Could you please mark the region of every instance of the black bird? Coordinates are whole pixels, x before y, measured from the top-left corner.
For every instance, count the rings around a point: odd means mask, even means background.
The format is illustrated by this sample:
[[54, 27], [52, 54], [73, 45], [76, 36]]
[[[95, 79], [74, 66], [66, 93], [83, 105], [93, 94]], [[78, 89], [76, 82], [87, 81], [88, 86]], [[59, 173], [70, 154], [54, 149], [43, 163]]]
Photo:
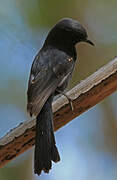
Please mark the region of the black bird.
[[94, 45], [88, 38], [87, 33], [84, 27], [77, 21], [70, 18], [64, 18], [57, 23], [50, 31], [45, 41], [43, 46], [36, 56], [33, 62], [30, 75], [27, 94], [28, 98], [27, 109], [31, 116], [33, 115], [36, 116], [36, 132], [35, 147], [34, 168], [34, 172], [40, 176], [42, 169], [46, 173], [48, 173], [52, 166], [52, 161], [56, 162], [60, 161], [60, 157], [56, 144], [53, 129], [53, 122], [52, 105], [53, 97], [58, 94], [63, 92], [67, 86], [72, 75], [74, 68], [77, 56], [75, 45], [80, 42], [86, 42], [92, 45]]

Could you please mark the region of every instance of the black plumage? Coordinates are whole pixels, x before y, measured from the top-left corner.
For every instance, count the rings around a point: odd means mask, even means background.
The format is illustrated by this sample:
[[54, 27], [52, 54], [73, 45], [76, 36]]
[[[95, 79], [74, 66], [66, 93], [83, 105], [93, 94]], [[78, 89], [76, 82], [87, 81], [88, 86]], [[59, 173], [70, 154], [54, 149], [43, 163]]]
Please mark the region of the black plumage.
[[57, 23], [51, 30], [48, 35], [45, 41], [43, 46], [35, 58], [32, 65], [31, 70], [28, 86], [28, 90], [27, 92], [28, 98], [27, 109], [31, 116], [34, 115], [36, 116], [36, 135], [35, 148], [34, 171], [36, 174], [40, 175], [41, 171], [48, 173], [52, 166], [52, 161], [57, 162], [61, 159], [60, 158], [56, 145], [53, 130], [53, 124], [52, 103], [53, 97], [57, 94], [61, 92], [62, 93], [66, 88], [72, 76], [77, 56], [75, 45], [80, 42], [86, 42], [92, 45], [94, 44], [91, 41], [87, 39], [87, 33], [83, 26], [77, 21], [70, 18], [64, 18]]

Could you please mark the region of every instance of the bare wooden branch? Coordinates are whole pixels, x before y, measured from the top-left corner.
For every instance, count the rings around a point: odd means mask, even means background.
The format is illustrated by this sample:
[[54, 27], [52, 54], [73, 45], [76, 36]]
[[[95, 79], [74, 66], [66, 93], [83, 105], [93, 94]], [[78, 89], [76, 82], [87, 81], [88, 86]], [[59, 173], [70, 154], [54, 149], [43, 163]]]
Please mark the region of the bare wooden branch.
[[[54, 121], [54, 127], [55, 131], [57, 130], [79, 115], [98, 103], [106, 97], [108, 96], [117, 90], [117, 58], [116, 58], [110, 62], [106, 65], [101, 68], [93, 74], [84, 80], [67, 93], [68, 96], [73, 99], [73, 102], [74, 112], [71, 111], [70, 107], [66, 98], [62, 96], [53, 103]], [[0, 140], [0, 167], [2, 167], [14, 158], [25, 151], [33, 146], [35, 142], [35, 120], [29, 120], [31, 121], [26, 121], [18, 126], [18, 127], [12, 130], [6, 135], [2, 138]]]

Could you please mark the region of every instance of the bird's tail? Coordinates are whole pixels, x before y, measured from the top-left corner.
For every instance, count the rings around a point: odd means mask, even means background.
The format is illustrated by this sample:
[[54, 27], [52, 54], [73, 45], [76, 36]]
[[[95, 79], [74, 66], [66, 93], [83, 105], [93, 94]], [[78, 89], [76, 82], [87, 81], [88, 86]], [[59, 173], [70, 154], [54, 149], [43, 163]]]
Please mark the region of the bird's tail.
[[35, 148], [34, 166], [34, 170], [35, 174], [36, 174], [40, 175], [42, 170], [46, 173], [48, 173], [52, 166], [52, 161], [56, 162], [60, 161], [60, 157], [57, 149], [54, 135], [53, 128], [53, 122], [52, 105], [52, 101], [53, 97], [51, 96], [50, 96], [44, 105], [41, 111], [37, 117], [36, 124], [36, 131]]

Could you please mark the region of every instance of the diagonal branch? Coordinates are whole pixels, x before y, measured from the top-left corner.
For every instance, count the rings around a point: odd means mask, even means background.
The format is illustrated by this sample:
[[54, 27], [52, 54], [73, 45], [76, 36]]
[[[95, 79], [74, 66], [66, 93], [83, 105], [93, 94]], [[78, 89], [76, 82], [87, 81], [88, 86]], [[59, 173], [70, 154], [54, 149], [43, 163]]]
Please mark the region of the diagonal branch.
[[[62, 96], [53, 103], [54, 121], [54, 128], [55, 132], [57, 130], [79, 115], [98, 103], [106, 97], [108, 96], [117, 90], [117, 58], [114, 59], [93, 74], [84, 80], [72, 89], [67, 93], [68, 96], [73, 99], [73, 102], [74, 112], [71, 111], [70, 107], [66, 98]], [[2, 167], [14, 158], [25, 151], [33, 146], [35, 142], [35, 120], [30, 120], [20, 124], [19, 126], [12, 130], [6, 135], [2, 138], [0, 140], [0, 167]]]

